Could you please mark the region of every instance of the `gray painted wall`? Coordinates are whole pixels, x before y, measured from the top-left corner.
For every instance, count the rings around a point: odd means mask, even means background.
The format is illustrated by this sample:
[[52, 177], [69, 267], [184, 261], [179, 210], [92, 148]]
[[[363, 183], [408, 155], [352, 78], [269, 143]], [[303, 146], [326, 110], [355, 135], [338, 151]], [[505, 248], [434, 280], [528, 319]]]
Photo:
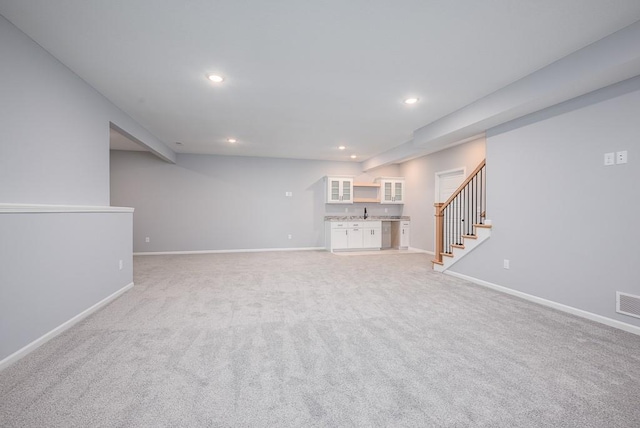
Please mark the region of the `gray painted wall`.
[[[487, 141], [488, 215], [493, 221], [492, 237], [451, 269], [456, 272], [640, 327], [640, 319], [615, 313], [615, 291], [621, 291], [640, 295], [638, 272], [640, 229], [636, 226], [640, 213], [638, 186], [640, 182], [640, 79], [636, 78], [489, 131]], [[629, 164], [603, 167], [603, 153], [628, 150]], [[503, 259], [510, 259], [510, 270], [503, 269]]]
[[0, 203], [64, 204], [71, 205], [109, 205], [109, 125], [110, 121], [169, 158], [175, 157], [173, 152], [156, 139], [4, 18], [0, 16], [0, 90], [2, 96], [0, 106]]
[[[0, 275], [0, 361], [122, 288], [131, 282], [132, 274], [131, 213], [37, 213], [33, 214], [0, 214], [0, 259], [2, 263]], [[119, 270], [118, 260], [124, 260], [123, 270]]]
[[[402, 206], [381, 206], [377, 204], [325, 205], [325, 175], [353, 175], [360, 181], [372, 181], [377, 176], [399, 176], [398, 166], [385, 167], [363, 174], [359, 163], [263, 158], [178, 154], [176, 165], [166, 163], [147, 153], [115, 151], [111, 153], [111, 199], [114, 204], [134, 207], [134, 252], [221, 250], [324, 247], [324, 215], [361, 215], [365, 206], [371, 215], [400, 215]], [[289, 191], [293, 193], [292, 198], [284, 195]], [[145, 243], [145, 237], [149, 237], [151, 242]]]
[[[109, 205], [109, 123], [113, 122], [169, 159], [175, 154], [0, 15], [0, 143], [0, 204]], [[132, 215], [118, 213], [0, 214], [0, 360], [35, 340], [132, 282]], [[125, 270], [117, 269], [120, 258], [125, 262]]]
[[435, 173], [465, 167], [467, 174], [471, 173], [474, 169], [485, 157], [485, 142], [483, 138], [471, 142], [455, 146], [446, 150], [412, 160], [401, 164], [401, 175], [405, 177], [407, 186], [411, 191], [407, 196], [403, 214], [411, 216], [410, 242], [412, 247], [434, 252], [434, 243], [435, 211], [434, 207], [435, 197]]

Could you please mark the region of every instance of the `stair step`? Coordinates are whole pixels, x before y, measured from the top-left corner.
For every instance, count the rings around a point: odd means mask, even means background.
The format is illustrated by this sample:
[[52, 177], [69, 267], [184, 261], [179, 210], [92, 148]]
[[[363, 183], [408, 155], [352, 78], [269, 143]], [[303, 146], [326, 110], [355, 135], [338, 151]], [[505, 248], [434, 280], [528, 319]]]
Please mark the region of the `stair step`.
[[483, 228], [491, 229], [492, 227], [492, 225], [478, 224], [474, 224], [474, 227]]
[[442, 256], [451, 257], [453, 257], [453, 254], [451, 253], [443, 253], [445, 252], [441, 253]]
[[460, 244], [451, 244], [451, 248], [452, 247], [463, 249], [465, 248], [465, 246]]
[[462, 235], [463, 238], [470, 239], [477, 239], [477, 236], [475, 235]]
[[433, 264], [444, 265], [444, 263], [436, 260], [434, 260], [431, 261]]

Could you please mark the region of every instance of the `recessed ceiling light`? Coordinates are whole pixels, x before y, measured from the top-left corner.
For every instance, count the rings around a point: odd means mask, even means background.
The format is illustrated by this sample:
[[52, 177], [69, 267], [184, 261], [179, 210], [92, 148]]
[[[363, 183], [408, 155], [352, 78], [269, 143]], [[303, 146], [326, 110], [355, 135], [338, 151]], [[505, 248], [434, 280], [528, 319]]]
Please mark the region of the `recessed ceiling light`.
[[404, 103], [409, 105], [417, 103], [419, 100], [419, 98], [413, 97], [412, 98], [408, 98], [404, 100]]
[[217, 83], [224, 81], [224, 79], [222, 76], [211, 73], [209, 74], [207, 74], [206, 77], [211, 81]]
[[356, 159], [358, 157], [354, 154], [350, 156], [352, 159]]
[[229, 138], [226, 140], [230, 143], [235, 143], [238, 141], [234, 138]]
[[337, 149], [341, 150], [345, 150], [346, 148], [346, 146], [342, 145], [337, 147], [339, 148]]

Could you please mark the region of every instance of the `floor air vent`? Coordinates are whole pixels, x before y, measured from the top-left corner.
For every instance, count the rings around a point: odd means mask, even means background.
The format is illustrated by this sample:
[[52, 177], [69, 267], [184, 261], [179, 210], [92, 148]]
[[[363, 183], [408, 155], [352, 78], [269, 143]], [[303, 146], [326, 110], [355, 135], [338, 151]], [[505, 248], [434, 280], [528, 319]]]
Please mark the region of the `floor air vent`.
[[637, 296], [621, 292], [617, 292], [616, 312], [635, 317], [640, 318], [640, 296]]

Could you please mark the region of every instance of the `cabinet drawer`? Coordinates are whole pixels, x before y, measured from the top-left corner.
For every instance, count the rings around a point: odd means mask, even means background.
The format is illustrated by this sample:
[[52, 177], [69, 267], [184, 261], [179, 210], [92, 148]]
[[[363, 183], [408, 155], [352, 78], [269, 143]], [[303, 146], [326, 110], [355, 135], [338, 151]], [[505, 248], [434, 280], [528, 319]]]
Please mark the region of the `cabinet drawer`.
[[341, 229], [350, 227], [349, 224], [349, 222], [330, 222], [331, 228], [332, 229]]
[[347, 227], [356, 228], [381, 228], [381, 221], [358, 221], [356, 222], [349, 222], [349, 226]]

